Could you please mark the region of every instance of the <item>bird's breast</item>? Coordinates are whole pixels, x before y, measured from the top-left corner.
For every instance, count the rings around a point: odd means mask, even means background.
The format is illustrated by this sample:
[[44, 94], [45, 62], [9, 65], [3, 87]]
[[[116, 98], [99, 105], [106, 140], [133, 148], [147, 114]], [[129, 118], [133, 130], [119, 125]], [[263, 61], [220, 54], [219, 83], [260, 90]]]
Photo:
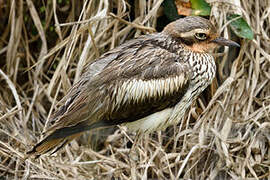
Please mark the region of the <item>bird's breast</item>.
[[177, 124], [183, 117], [186, 111], [191, 105], [192, 103], [198, 96], [212, 81], [215, 76], [216, 68], [215, 62], [213, 57], [209, 54], [196, 54], [194, 53], [192, 57], [191, 55], [189, 61], [192, 71], [192, 76], [190, 84], [187, 91], [179, 103], [176, 104], [171, 112], [170, 116], [168, 120], [166, 120], [166, 126], [174, 124]]
[[216, 68], [214, 58], [212, 55], [205, 53], [192, 53], [191, 57], [190, 55], [189, 63], [192, 69], [192, 79], [191, 77], [192, 84], [201, 84], [201, 85], [203, 89], [207, 87], [212, 81], [215, 76]]

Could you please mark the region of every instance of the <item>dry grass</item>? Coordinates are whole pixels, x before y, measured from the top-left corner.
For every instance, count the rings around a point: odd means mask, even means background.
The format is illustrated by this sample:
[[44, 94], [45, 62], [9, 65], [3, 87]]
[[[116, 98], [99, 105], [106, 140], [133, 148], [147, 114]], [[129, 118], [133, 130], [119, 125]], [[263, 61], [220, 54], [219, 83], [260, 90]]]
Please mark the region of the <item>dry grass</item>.
[[[130, 148], [135, 138], [134, 134], [127, 132], [124, 127], [118, 128], [107, 138], [101, 137], [106, 141], [99, 140], [95, 146], [97, 151], [91, 150], [89, 141], [93, 139], [86, 135], [78, 140], [73, 142], [55, 155], [49, 156], [42, 156], [38, 159], [25, 159], [25, 153], [40, 138], [40, 134], [49, 123], [49, 118], [57, 103], [80, 76], [83, 70], [83, 65], [128, 39], [153, 31], [157, 23], [157, 18], [161, 13], [159, 8], [162, 1], [158, 0], [138, 1], [134, 10], [126, 1], [89, 0], [81, 1], [71, 0], [67, 4], [67, 0], [57, 1], [10, 0], [0, 2], [0, 105], [0, 179], [107, 179], [111, 178], [126, 179], [176, 179], [180, 178], [189, 179], [270, 179], [270, 54], [270, 1], [248, 1], [242, 0], [241, 6], [235, 10], [242, 13], [255, 32], [255, 38], [251, 41], [242, 41], [240, 52], [225, 50], [224, 55], [218, 62], [218, 70], [217, 79], [194, 104], [184, 120], [177, 126], [169, 128], [165, 131], [141, 136], [131, 152]], [[225, 17], [232, 5], [214, 1], [212, 18], [221, 29], [225, 36], [228, 36], [228, 28], [221, 28], [226, 22]]]

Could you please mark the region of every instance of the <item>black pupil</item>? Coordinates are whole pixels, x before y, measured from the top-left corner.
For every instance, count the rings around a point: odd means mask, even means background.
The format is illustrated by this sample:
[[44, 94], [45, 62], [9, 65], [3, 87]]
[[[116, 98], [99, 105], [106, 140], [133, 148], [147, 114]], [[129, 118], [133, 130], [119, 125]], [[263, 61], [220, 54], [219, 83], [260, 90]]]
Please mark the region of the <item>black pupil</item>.
[[197, 33], [197, 36], [200, 38], [205, 38], [206, 36], [206, 34], [202, 33]]

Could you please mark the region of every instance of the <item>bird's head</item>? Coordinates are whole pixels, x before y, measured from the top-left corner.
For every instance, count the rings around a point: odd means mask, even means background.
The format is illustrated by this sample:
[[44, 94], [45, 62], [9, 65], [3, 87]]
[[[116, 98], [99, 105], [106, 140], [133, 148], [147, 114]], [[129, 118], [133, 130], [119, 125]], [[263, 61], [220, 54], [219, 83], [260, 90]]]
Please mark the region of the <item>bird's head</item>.
[[177, 39], [182, 43], [188, 48], [193, 51], [197, 52], [201, 52], [203, 53], [208, 52], [215, 48], [219, 45], [224, 46], [232, 46], [241, 47], [236, 42], [220, 37], [214, 25], [208, 20], [204, 18], [197, 16], [187, 16], [189, 17], [182, 18], [175, 21], [169, 24], [164, 28], [163, 32]]

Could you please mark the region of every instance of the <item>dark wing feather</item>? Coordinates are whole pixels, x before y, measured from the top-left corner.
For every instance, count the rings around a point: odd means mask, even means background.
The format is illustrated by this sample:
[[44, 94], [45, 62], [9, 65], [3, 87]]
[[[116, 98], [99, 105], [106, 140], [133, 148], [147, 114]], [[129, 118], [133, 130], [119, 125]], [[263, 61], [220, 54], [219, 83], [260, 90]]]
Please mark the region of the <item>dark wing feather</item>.
[[[179, 102], [186, 91], [189, 85], [190, 70], [189, 65], [183, 62], [178, 62], [179, 56], [175, 54], [171, 53], [164, 49], [155, 47], [148, 46], [139, 50], [139, 55], [122, 57], [125, 60], [121, 63], [114, 61], [101, 73], [98, 79], [102, 79], [101, 81], [97, 80], [100, 88], [102, 87], [107, 90], [103, 95], [103, 106], [101, 109], [104, 113], [103, 119], [105, 123], [112, 125], [135, 121], [156, 112], [172, 106]], [[131, 60], [124, 61], [129, 58]], [[136, 61], [132, 61], [132, 59], [136, 59]]]
[[[188, 64], [179, 53], [175, 53], [172, 48], [164, 45], [165, 40], [160, 42], [154, 41], [152, 35], [148, 35], [141, 38], [130, 41], [104, 55], [98, 60], [88, 66], [87, 70], [83, 75], [79, 82], [74, 85], [68, 94], [66, 103], [54, 115], [55, 124], [46, 132], [47, 137], [35, 146], [30, 153], [42, 153], [53, 149], [59, 143], [61, 145], [75, 135], [79, 135], [83, 131], [95, 128], [135, 121], [156, 112], [175, 105], [182, 97], [189, 85], [190, 75], [190, 68]], [[94, 72], [90, 71], [96, 66], [97, 70]]]

